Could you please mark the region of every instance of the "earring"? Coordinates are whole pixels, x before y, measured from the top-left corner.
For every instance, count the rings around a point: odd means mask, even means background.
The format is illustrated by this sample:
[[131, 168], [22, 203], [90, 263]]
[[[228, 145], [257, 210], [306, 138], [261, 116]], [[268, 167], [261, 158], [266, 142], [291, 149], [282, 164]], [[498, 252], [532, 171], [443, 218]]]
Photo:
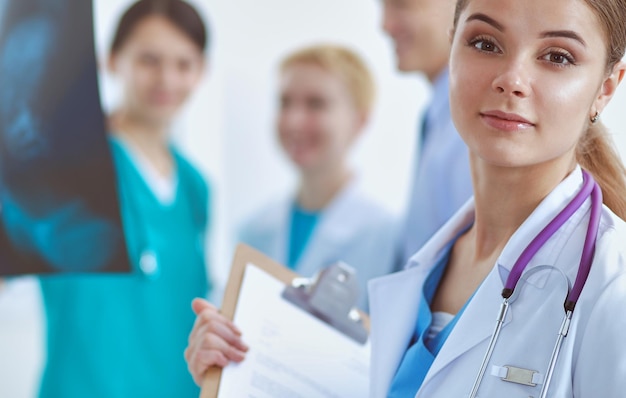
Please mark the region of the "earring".
[[594, 116], [590, 118], [590, 122], [593, 124], [595, 124], [599, 119], [599, 113], [597, 110]]

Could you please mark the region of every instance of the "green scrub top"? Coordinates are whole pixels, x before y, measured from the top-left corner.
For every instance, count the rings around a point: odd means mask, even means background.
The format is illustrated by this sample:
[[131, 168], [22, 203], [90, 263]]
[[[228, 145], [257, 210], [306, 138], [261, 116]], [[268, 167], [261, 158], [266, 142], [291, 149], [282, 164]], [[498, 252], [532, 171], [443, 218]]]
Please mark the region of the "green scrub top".
[[131, 274], [95, 275], [61, 275], [41, 277], [40, 281], [47, 320], [47, 360], [40, 389], [40, 398], [197, 397], [199, 392], [187, 370], [183, 354], [195, 317], [190, 307], [192, 298], [206, 296], [210, 289], [204, 259], [204, 236], [208, 222], [209, 189], [206, 183], [195, 168], [172, 148], [172, 153], [175, 159], [177, 187], [173, 202], [165, 205], [158, 201], [140, 174], [130, 155], [121, 143], [113, 139], [111, 145], [117, 176], [123, 223], [133, 270]]

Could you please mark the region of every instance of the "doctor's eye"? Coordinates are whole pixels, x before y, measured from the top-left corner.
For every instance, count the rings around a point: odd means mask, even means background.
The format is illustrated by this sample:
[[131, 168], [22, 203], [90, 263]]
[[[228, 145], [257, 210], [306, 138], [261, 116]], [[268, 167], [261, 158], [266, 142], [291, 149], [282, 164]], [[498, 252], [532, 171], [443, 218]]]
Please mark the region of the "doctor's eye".
[[577, 64], [576, 63], [573, 56], [567, 51], [558, 49], [553, 49], [555, 50], [550, 50], [547, 54], [541, 57], [542, 59], [551, 63], [559, 67], [564, 67], [569, 66]]
[[279, 100], [279, 103], [280, 109], [284, 109], [282, 110], [289, 108], [292, 102], [291, 99], [286, 96], [281, 96]]
[[325, 109], [327, 105], [327, 101], [323, 98], [315, 96], [316, 97], [311, 97], [306, 100], [306, 105], [309, 109], [318, 111], [321, 110]]
[[160, 57], [154, 54], [150, 53], [141, 53], [138, 59], [140, 64], [143, 66], [151, 67], [155, 67], [159, 65], [161, 60]]
[[468, 46], [469, 45], [473, 47], [482, 52], [491, 53], [502, 53], [498, 46], [494, 42], [494, 41], [486, 37], [479, 36], [479, 37], [473, 39], [468, 42]]
[[192, 69], [193, 63], [191, 60], [185, 59], [180, 59], [182, 60], [178, 60], [176, 64], [178, 71], [183, 73], [186, 72], [190, 71]]

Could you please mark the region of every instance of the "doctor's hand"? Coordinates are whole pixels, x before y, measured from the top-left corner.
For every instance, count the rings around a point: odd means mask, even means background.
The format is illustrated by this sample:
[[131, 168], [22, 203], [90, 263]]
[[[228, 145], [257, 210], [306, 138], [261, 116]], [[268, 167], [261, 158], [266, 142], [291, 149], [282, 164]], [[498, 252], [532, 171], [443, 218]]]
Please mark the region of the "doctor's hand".
[[219, 313], [218, 309], [203, 299], [195, 298], [192, 303], [192, 308], [197, 317], [193, 328], [190, 334], [187, 347], [184, 353], [188, 368], [196, 384], [201, 387], [204, 375], [211, 366], [225, 367], [230, 361], [241, 362], [249, 348], [241, 341], [241, 332], [231, 321]]

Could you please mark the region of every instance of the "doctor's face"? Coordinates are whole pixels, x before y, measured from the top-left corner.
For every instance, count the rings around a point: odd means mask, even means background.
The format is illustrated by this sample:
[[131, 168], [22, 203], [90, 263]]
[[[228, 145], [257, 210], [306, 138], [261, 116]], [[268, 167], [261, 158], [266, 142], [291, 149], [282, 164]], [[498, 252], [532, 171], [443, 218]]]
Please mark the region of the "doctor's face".
[[356, 108], [352, 97], [345, 83], [339, 76], [316, 65], [301, 63], [288, 66], [281, 75], [280, 86], [280, 107], [277, 118], [277, 129], [281, 145], [292, 162], [303, 172], [313, 172], [343, 164], [349, 149], [362, 127], [363, 116]]
[[144, 18], [133, 28], [132, 32], [120, 49], [110, 57], [110, 69], [120, 79], [123, 89], [124, 101], [123, 106], [135, 117], [147, 122], [166, 123], [172, 119], [198, 83], [202, 75], [204, 64], [202, 51], [188, 36], [164, 17], [156, 15]]
[[618, 80], [606, 70], [607, 55], [605, 35], [595, 13], [581, 0], [471, 0], [460, 15], [453, 40], [450, 65], [450, 86], [452, 116], [458, 130], [469, 147], [474, 158], [496, 166], [517, 167], [560, 161], [570, 164], [574, 162], [575, 146], [596, 111], [601, 112], [613, 93]]
[[450, 47], [449, 38], [449, 32], [452, 27], [455, 1], [451, 0], [383, 0], [383, 29], [393, 41], [397, 60], [397, 68], [404, 72], [420, 72], [425, 74], [432, 82], [447, 65]]

